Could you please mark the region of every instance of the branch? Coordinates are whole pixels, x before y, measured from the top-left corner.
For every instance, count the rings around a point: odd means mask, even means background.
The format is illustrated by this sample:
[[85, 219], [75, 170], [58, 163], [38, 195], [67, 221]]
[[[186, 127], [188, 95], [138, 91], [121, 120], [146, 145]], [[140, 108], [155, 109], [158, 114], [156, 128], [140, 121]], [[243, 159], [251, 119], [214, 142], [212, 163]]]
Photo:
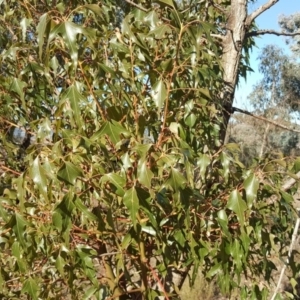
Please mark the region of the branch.
[[126, 0], [124, 1], [131, 5], [145, 12], [147, 12], [150, 10], [143, 7], [138, 4], [134, 3], [135, 2], [128, 0]]
[[232, 113], [237, 112], [239, 112], [250, 116], [257, 119], [261, 120], [265, 122], [267, 122], [275, 126], [283, 129], [286, 130], [293, 132], [300, 133], [300, 130], [292, 129], [294, 128], [289, 128], [289, 127], [275, 122], [266, 118], [259, 116], [257, 116], [245, 110], [244, 110], [234, 107], [233, 106], [231, 111]]
[[290, 189], [297, 181], [297, 179], [294, 179], [297, 178], [298, 178], [299, 181], [300, 178], [300, 172], [296, 173], [295, 175], [295, 178], [291, 178], [288, 179], [281, 187], [282, 190], [286, 191]]
[[210, 34], [210, 36], [214, 37], [220, 40], [224, 40], [225, 37], [223, 35], [217, 34]]
[[300, 32], [289, 33], [285, 32], [280, 32], [272, 30], [268, 30], [269, 29], [265, 30], [261, 30], [253, 31], [246, 33], [245, 38], [267, 34], [270, 34], [278, 36], [295, 36], [300, 35]]
[[280, 0], [269, 0], [268, 2], [261, 6], [256, 10], [253, 12], [247, 17], [246, 24], [250, 25], [257, 17], [265, 11], [267, 10], [278, 2]]
[[288, 257], [286, 261], [286, 262], [282, 268], [278, 282], [272, 297], [271, 300], [274, 300], [276, 297], [282, 282], [283, 276], [288, 264], [290, 263], [290, 259], [292, 255], [292, 250], [293, 252], [295, 242], [298, 235], [298, 231], [300, 223], [300, 213], [298, 209], [298, 218], [296, 219], [296, 223], [294, 229], [288, 253]]
[[[137, 8], [142, 11], [147, 12], [151, 11], [149, 10], [151, 9], [148, 9], [138, 4], [137, 4], [130, 0], [125, 0], [125, 2]], [[170, 22], [170, 20], [164, 17], [162, 17], [162, 20], [168, 22]]]

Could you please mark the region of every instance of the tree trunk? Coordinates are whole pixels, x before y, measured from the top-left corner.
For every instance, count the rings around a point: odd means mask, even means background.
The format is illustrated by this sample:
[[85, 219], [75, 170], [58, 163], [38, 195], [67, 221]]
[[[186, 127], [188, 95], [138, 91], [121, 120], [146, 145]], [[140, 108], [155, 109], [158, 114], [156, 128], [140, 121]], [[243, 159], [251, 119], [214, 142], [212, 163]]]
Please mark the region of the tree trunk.
[[221, 99], [223, 108], [223, 122], [221, 130], [220, 140], [223, 145], [225, 138], [228, 124], [232, 111], [232, 107], [237, 79], [243, 44], [244, 42], [248, 26], [247, 21], [247, 0], [232, 0], [230, 8], [228, 12], [228, 17], [226, 27], [226, 35], [224, 36], [222, 45], [223, 49], [222, 64], [223, 70], [224, 90], [221, 95]]

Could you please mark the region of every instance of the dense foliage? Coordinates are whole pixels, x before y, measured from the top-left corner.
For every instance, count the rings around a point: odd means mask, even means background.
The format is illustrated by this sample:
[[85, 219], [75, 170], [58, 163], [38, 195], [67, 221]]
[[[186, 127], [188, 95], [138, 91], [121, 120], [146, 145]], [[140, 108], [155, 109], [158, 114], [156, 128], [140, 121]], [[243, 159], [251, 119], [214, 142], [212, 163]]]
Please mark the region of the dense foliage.
[[[115, 1], [12, 1], [1, 2], [0, 29], [1, 72], [0, 85], [1, 150], [0, 245], [0, 294], [2, 299], [20, 299], [24, 294], [33, 299], [68, 299], [109, 299], [120, 297], [126, 299], [141, 294], [146, 300], [161, 296], [169, 299], [177, 295], [184, 278], [192, 266], [195, 271], [191, 278], [192, 283], [200, 266], [207, 280], [216, 280], [222, 292], [229, 295], [243, 280], [240, 290], [241, 298], [266, 299], [274, 265], [271, 258], [275, 253], [284, 257], [290, 238], [295, 216], [291, 206], [292, 196], [279, 188], [285, 175], [299, 171], [299, 161], [294, 164], [282, 158], [267, 160], [249, 170], [237, 159], [238, 146], [232, 144], [220, 146], [219, 135], [221, 116], [219, 98], [222, 87], [222, 70], [219, 59], [222, 50], [214, 34], [222, 33], [220, 27], [225, 18], [222, 11], [198, 1], [180, 1], [178, 5], [171, 0], [145, 1], [139, 1], [142, 7], [115, 5]], [[267, 281], [264, 286], [258, 284], [263, 277]]]

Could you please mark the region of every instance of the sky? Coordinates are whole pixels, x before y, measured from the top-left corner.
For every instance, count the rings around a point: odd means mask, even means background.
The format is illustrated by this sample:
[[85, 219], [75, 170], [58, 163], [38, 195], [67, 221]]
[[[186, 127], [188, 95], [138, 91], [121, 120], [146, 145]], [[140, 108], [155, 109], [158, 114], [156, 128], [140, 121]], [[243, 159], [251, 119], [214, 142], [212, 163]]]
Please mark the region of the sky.
[[[244, 109], [249, 108], [249, 102], [247, 101], [247, 97], [251, 92], [255, 83], [257, 83], [262, 76], [258, 70], [258, 66], [259, 62], [257, 58], [259, 55], [263, 47], [270, 44], [274, 44], [284, 49], [288, 55], [290, 52], [288, 47], [285, 42], [285, 38], [273, 35], [264, 35], [259, 38], [255, 38], [256, 46], [253, 50], [251, 54], [250, 66], [254, 71], [247, 74], [247, 83], [242, 79], [238, 88], [235, 94], [234, 106]], [[263, 13], [256, 19], [256, 23], [259, 29], [271, 29], [281, 31], [281, 30], [278, 24], [278, 17], [283, 14], [286, 15], [290, 15], [296, 12], [300, 12], [300, 0], [278, 0], [280, 1], [268, 10]], [[269, 0], [257, 0], [256, 2], [249, 5], [249, 13], [256, 9], [268, 1]]]

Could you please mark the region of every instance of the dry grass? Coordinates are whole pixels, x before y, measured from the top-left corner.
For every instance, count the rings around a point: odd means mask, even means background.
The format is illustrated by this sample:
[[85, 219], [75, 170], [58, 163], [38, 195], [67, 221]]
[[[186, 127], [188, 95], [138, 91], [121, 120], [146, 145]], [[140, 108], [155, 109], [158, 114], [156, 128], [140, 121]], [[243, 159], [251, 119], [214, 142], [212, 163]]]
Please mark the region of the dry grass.
[[204, 278], [201, 272], [202, 271], [199, 271], [193, 288], [190, 288], [188, 280], [188, 277], [185, 281], [181, 291], [180, 296], [181, 300], [192, 300], [190, 299], [197, 300], [224, 300], [227, 298], [222, 297], [219, 292], [219, 291], [214, 282], [208, 283]]

